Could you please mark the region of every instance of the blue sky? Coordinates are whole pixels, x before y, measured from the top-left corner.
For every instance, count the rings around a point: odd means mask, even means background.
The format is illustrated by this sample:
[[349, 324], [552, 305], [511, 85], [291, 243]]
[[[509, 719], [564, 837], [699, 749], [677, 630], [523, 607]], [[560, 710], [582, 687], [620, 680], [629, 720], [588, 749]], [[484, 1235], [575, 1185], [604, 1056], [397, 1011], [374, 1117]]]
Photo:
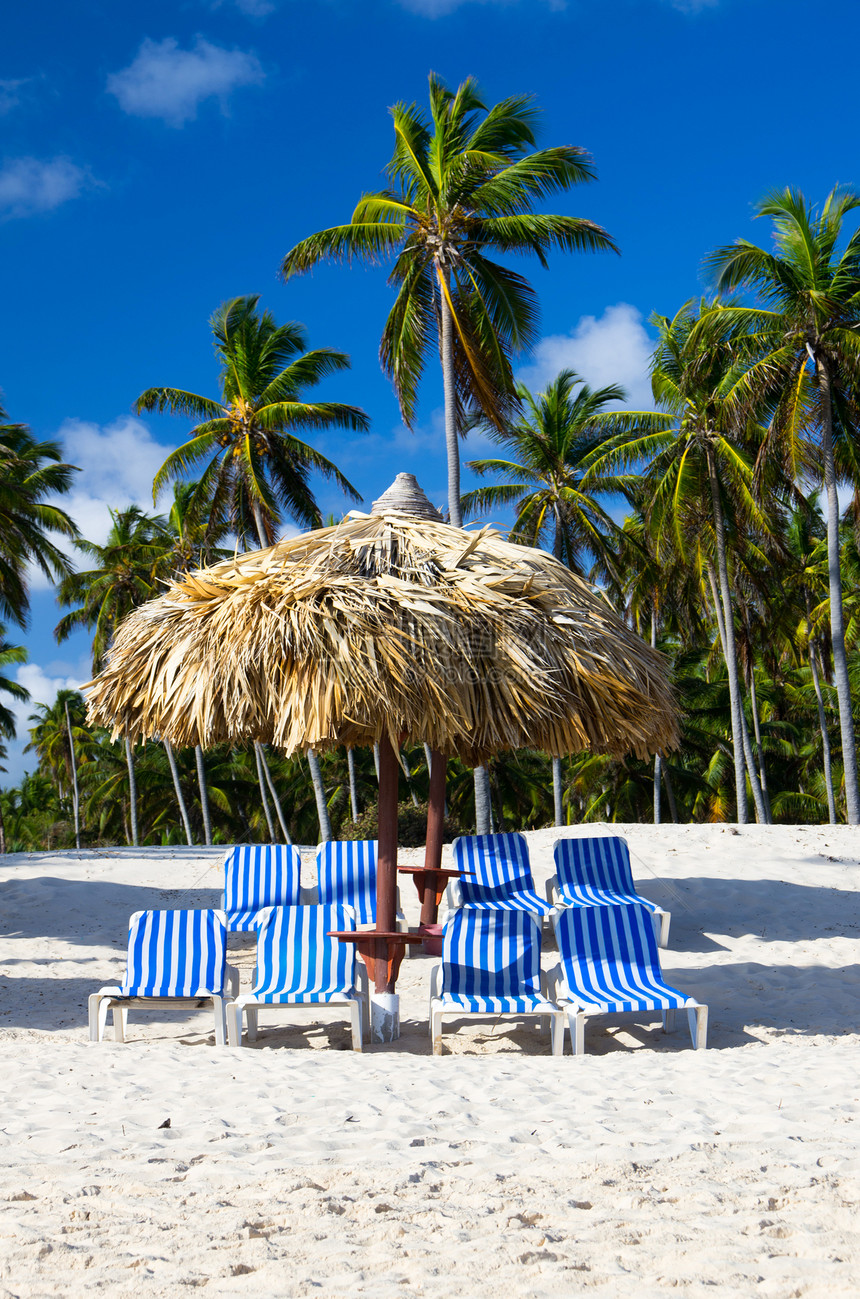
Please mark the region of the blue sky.
[[[145, 387], [165, 383], [214, 394], [216, 373], [207, 326], [208, 315], [225, 298], [256, 291], [279, 318], [304, 321], [312, 344], [349, 351], [353, 370], [329, 382], [322, 395], [363, 405], [373, 419], [370, 435], [331, 438], [319, 444], [371, 501], [401, 469], [415, 472], [433, 499], [445, 500], [440, 388], [432, 368], [424, 387], [417, 433], [405, 431], [376, 352], [391, 297], [383, 271], [328, 267], [285, 285], [276, 278], [280, 259], [301, 236], [347, 219], [361, 191], [378, 187], [393, 142], [387, 107], [399, 100], [424, 102], [430, 69], [454, 85], [472, 73], [491, 102], [513, 93], [534, 92], [543, 111], [541, 144], [579, 144], [593, 153], [600, 180], [556, 201], [551, 209], [595, 218], [616, 237], [623, 256], [554, 256], [550, 269], [528, 268], [542, 301], [542, 342], [521, 364], [522, 377], [535, 387], [569, 364], [593, 382], [621, 381], [636, 404], [647, 402], [648, 315], [670, 312], [704, 288], [698, 269], [705, 252], [740, 235], [766, 240], [766, 227], [752, 220], [753, 205], [769, 188], [792, 184], [821, 199], [835, 182], [855, 183], [857, 5], [849, 0], [159, 0], [132, 6], [109, 0], [35, 1], [7, 8], [0, 22], [0, 275], [0, 384], [9, 416], [64, 444], [68, 459], [82, 468], [67, 506], [87, 538], [104, 539], [108, 505], [151, 504], [152, 473], [190, 426], [179, 420], [133, 417], [132, 401]], [[87, 678], [89, 644], [84, 634], [57, 648], [51, 634], [59, 614], [50, 589], [36, 589], [30, 630], [10, 637], [29, 646], [31, 661], [17, 673], [39, 702]], [[339, 513], [344, 499], [321, 483], [322, 507]], [[21, 744], [10, 747], [9, 780], [19, 778]]]

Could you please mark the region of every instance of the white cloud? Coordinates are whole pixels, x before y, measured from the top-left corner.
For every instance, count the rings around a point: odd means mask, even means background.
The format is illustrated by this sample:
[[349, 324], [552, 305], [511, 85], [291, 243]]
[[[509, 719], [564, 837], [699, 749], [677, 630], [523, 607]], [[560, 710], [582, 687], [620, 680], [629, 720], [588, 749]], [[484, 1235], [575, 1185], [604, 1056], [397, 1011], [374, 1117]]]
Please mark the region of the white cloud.
[[[151, 513], [154, 509], [152, 499], [152, 480], [166, 457], [168, 449], [156, 442], [143, 422], [131, 416], [124, 416], [105, 426], [77, 419], [66, 420], [55, 435], [62, 445], [64, 459], [82, 471], [74, 476], [72, 490], [57, 499], [56, 503], [71, 516], [85, 539], [101, 544], [106, 540], [111, 526], [110, 512], [134, 504]], [[53, 590], [53, 585], [37, 567], [31, 567], [29, 574], [30, 587], [35, 590]], [[54, 536], [55, 543], [80, 566], [80, 553], [66, 539]]]
[[537, 345], [533, 362], [520, 371], [517, 377], [532, 390], [540, 390], [564, 368], [573, 369], [594, 388], [618, 383], [626, 390], [628, 407], [635, 409], [653, 409], [649, 375], [649, 364], [654, 342], [644, 326], [640, 312], [630, 304], [620, 303], [606, 308], [601, 317], [583, 316], [568, 334], [546, 336]]
[[78, 419], [66, 420], [55, 435], [63, 443], [64, 459], [80, 468], [81, 473], [76, 475], [72, 491], [62, 498], [62, 506], [76, 521], [84, 537], [100, 544], [106, 540], [111, 524], [109, 511], [135, 504], [152, 513], [152, 481], [169, 450], [155, 440], [144, 422], [131, 416], [122, 416], [111, 424], [103, 426]]
[[212, 96], [219, 100], [222, 112], [226, 112], [228, 95], [239, 86], [259, 84], [265, 79], [262, 67], [255, 54], [237, 49], [228, 49], [212, 44], [198, 35], [193, 49], [182, 50], [174, 37], [167, 37], [159, 43], [145, 38], [132, 64], [107, 78], [107, 90], [116, 97], [123, 111], [134, 116], [159, 118], [177, 128], [195, 118], [200, 104]]
[[76, 197], [93, 182], [89, 173], [64, 156], [43, 161], [32, 157], [9, 159], [0, 168], [0, 215], [9, 218], [24, 217], [51, 210]]

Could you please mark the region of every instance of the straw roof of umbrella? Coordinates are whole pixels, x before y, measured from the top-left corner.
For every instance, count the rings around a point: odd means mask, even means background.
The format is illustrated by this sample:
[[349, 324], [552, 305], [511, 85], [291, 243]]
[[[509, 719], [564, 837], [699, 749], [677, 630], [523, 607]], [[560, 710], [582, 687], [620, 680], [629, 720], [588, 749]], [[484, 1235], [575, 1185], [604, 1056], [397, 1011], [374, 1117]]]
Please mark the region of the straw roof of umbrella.
[[621, 622], [605, 599], [546, 552], [512, 544], [490, 527], [470, 532], [446, 525], [410, 475], [401, 475], [368, 514], [352, 513], [339, 523], [183, 576], [159, 597], [132, 613], [119, 628], [104, 670], [89, 687], [89, 719], [135, 739], [156, 736], [184, 745], [261, 740], [287, 752], [373, 744], [387, 734], [393, 743], [420, 742], [476, 765], [500, 750], [533, 746], [557, 756], [587, 748], [619, 757], [632, 752], [642, 757], [677, 743], [675, 707], [662, 658]]

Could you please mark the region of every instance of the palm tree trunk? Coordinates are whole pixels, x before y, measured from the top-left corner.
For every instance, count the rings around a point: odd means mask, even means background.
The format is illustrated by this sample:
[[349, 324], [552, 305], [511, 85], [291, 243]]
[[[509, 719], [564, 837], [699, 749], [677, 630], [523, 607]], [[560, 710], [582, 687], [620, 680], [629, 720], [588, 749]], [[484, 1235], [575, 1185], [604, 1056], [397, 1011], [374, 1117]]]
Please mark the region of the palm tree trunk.
[[822, 755], [828, 806], [829, 824], [836, 824], [837, 820], [832, 769], [832, 760], [826, 715], [821, 688], [817, 661], [818, 657], [817, 642], [813, 637], [809, 640], [809, 658], [811, 673], [816, 699], [819, 724], [822, 740]]
[[205, 846], [212, 846], [212, 835], [210, 814], [204, 764], [203, 752], [201, 747], [198, 743], [195, 747], [195, 755], [204, 831]]
[[672, 820], [673, 824], [678, 824], [678, 814], [674, 791], [669, 771], [668, 764], [663, 759], [662, 753], [660, 753], [662, 777], [664, 782]]
[[2, 810], [2, 805], [0, 805], [0, 854], [5, 855], [7, 851], [5, 828], [5, 823]]
[[[457, 417], [454, 365], [454, 323], [444, 289], [440, 288], [440, 352], [443, 378], [449, 519], [453, 526], [462, 527], [462, 516], [460, 502], [460, 463], [459, 432]], [[447, 289], [447, 273], [439, 267], [439, 276]]]
[[829, 371], [819, 356], [816, 363], [821, 398], [823, 474], [827, 497], [827, 537], [833, 677], [837, 693], [842, 747], [847, 820], [852, 825], [860, 823], [860, 793], [855, 736], [845, 643], [844, 616], [840, 565], [839, 510], [832, 433], [832, 412]]
[[491, 795], [489, 774], [486, 764], [473, 769], [475, 800], [476, 834], [492, 834], [492, 827]]
[[259, 743], [255, 742], [254, 749], [261, 801], [268, 829], [269, 843], [274, 843], [275, 839], [274, 825], [271, 814], [266, 793], [266, 784], [264, 776]]
[[[739, 824], [747, 824], [748, 816], [743, 739], [743, 724], [733, 612], [728, 574], [724, 522], [715, 461], [712, 447], [708, 443], [706, 453], [715, 531], [718, 571], [723, 615], [721, 623], [722, 642], [728, 677], [730, 701], [736, 792], [737, 818]], [[749, 773], [754, 790], [758, 784], [754, 771]]]
[[[653, 798], [653, 823], [656, 825], [661, 823], [661, 796], [662, 760], [661, 755], [658, 750], [654, 755]], [[656, 607], [652, 603], [651, 618], [651, 647], [655, 650], [657, 641], [657, 626]]]
[[260, 548], [267, 548], [269, 544], [265, 531], [262, 510], [258, 501], [254, 500], [252, 504], [253, 515]]
[[333, 837], [326, 801], [325, 790], [318, 755], [313, 751], [309, 750], [307, 756], [316, 801], [321, 842], [330, 842]]
[[552, 761], [554, 808], [555, 826], [561, 826], [565, 824], [563, 801], [562, 764], [560, 758], [553, 756]]
[[65, 713], [70, 752], [72, 777], [73, 781], [73, 806], [75, 833], [76, 849], [80, 850], [81, 846], [80, 837], [79, 793], [76, 764], [76, 757], [67, 699], [65, 705]]
[[129, 796], [131, 827], [131, 837], [133, 846], [138, 847], [139, 845], [137, 811], [137, 794], [132, 747], [127, 734], [125, 740], [126, 753], [129, 781]]
[[267, 760], [264, 745], [258, 744], [259, 754], [263, 773], [270, 792], [284, 841], [288, 845], [293, 844], [282, 807]]
[[767, 784], [767, 775], [760, 729], [760, 722], [757, 704], [757, 696], [755, 680], [755, 665], [751, 662], [750, 671], [750, 698], [751, 712], [753, 721], [762, 797], [767, 817], [767, 824], [772, 824], [772, 813]]
[[189, 846], [193, 846], [193, 840], [190, 822], [187, 809], [181, 787], [174, 753], [170, 742], [165, 739], [163, 744], [170, 768], [176, 797], [187, 840]]
[[397, 754], [399, 765], [404, 775], [411, 798], [414, 807], [419, 808], [419, 800], [412, 783], [411, 777], [405, 760], [403, 756], [402, 751], [398, 749]]
[[378, 742], [373, 744], [373, 754], [377, 783], [379, 783], [380, 775], [380, 767], [379, 746]]
[[351, 816], [354, 824], [358, 821], [359, 815], [357, 798], [356, 775], [354, 752], [352, 747], [347, 747], [347, 760], [349, 781]]

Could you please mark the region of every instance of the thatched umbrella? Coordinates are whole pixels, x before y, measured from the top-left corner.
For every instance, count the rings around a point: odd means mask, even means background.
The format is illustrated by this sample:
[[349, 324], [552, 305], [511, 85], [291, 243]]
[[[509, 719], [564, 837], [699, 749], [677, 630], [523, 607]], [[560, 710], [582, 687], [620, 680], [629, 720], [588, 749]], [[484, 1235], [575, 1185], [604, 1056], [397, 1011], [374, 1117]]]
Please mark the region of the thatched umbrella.
[[[603, 598], [545, 551], [513, 545], [490, 527], [469, 532], [446, 525], [410, 475], [402, 474], [366, 515], [354, 512], [337, 524], [187, 575], [172, 583], [164, 595], [136, 610], [119, 628], [105, 668], [89, 687], [89, 719], [133, 739], [157, 736], [185, 746], [261, 740], [287, 753], [380, 743], [380, 791], [378, 931], [393, 931], [396, 858], [397, 748], [404, 742], [428, 744], [437, 755], [457, 755], [473, 767], [501, 750], [529, 746], [557, 756], [584, 749], [620, 756], [633, 752], [642, 758], [677, 743], [675, 709], [662, 658], [626, 627]], [[436, 778], [433, 833], [442, 814]], [[389, 967], [383, 992], [394, 987]]]

